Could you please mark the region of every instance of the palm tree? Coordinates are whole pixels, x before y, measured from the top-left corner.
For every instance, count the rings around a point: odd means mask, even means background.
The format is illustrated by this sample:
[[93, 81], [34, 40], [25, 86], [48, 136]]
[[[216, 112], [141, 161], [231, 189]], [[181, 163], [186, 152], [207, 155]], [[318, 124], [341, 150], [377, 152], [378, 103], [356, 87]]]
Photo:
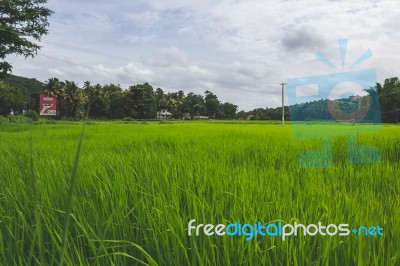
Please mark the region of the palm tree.
[[67, 115], [71, 117], [75, 117], [78, 115], [79, 107], [81, 107], [84, 102], [84, 96], [82, 91], [77, 85], [75, 82], [66, 80], [65, 83], [65, 91], [67, 108]]
[[59, 115], [63, 115], [63, 111], [65, 99], [66, 98], [65, 89], [65, 84], [64, 82], [60, 82], [59, 79], [55, 78], [51, 78], [43, 85], [43, 89], [42, 92], [45, 93], [50, 96], [55, 97], [56, 97], [57, 101], [57, 111]]
[[62, 95], [64, 89], [61, 82], [56, 78], [50, 78], [43, 86], [43, 92], [50, 96], [52, 96], [57, 97]]

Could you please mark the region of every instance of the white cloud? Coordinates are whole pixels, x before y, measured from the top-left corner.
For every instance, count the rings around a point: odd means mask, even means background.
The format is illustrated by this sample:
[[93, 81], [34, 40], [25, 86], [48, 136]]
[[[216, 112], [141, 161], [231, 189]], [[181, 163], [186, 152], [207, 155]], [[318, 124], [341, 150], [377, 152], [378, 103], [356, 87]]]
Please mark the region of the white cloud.
[[156, 39], [157, 38], [153, 35], [126, 35], [124, 39], [124, 40], [134, 44], [141, 43], [147, 43], [151, 41]]
[[[256, 0], [241, 1], [227, 0], [188, 1], [184, 0], [94, 1], [67, 1], [55, 0], [48, 4], [56, 12], [51, 21], [50, 34], [46, 39], [87, 50], [82, 50], [46, 43], [41, 53], [57, 58], [66, 58], [76, 64], [96, 69], [88, 69], [47, 58], [39, 58], [25, 60], [10, 58], [14, 65], [14, 73], [44, 80], [56, 74], [80, 82], [87, 80], [102, 83], [132, 84], [136, 80], [145, 81], [170, 91], [180, 89], [202, 93], [207, 89], [211, 90], [223, 100], [238, 103], [240, 108], [250, 109], [255, 107], [280, 106], [280, 82], [290, 78], [324, 74], [336, 71], [315, 60], [315, 53], [321, 50], [335, 65], [341, 65], [337, 39], [349, 38], [347, 63], [353, 62], [369, 47], [375, 56], [356, 68], [375, 68], [380, 82], [387, 77], [400, 75], [397, 71], [400, 66], [400, 35], [399, 30], [400, 2], [387, 0], [381, 1], [370, 1], [366, 0], [348, 1], [306, 0], [302, 1]], [[115, 56], [109, 57], [88, 52], [92, 50]]]
[[150, 11], [143, 11], [145, 12], [135, 13], [130, 13], [126, 14], [126, 18], [137, 26], [140, 26], [147, 29], [151, 28], [158, 24], [160, 21], [160, 15], [158, 12]]
[[48, 68], [47, 71], [49, 73], [60, 77], [65, 76], [65, 73], [60, 70], [56, 68]]

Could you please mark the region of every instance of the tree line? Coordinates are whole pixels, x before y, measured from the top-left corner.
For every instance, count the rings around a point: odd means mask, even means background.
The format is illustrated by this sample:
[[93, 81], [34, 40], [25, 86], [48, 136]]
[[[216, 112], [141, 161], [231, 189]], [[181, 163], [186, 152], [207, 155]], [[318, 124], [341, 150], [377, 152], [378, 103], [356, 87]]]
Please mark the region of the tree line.
[[[204, 116], [216, 119], [236, 119], [237, 105], [227, 102], [221, 102], [216, 95], [207, 89], [203, 95], [190, 92], [186, 94], [181, 90], [174, 92], [165, 92], [160, 88], [154, 89], [149, 83], [139, 84], [131, 86], [127, 89], [123, 89], [120, 85], [114, 84], [101, 85], [97, 84], [93, 85], [88, 81], [81, 87], [75, 82], [66, 80], [62, 81], [56, 78], [51, 78], [46, 82], [41, 84], [39, 91], [37, 88], [38, 81], [14, 76], [10, 76], [5, 82], [0, 83], [0, 115], [8, 115], [11, 109], [18, 111], [25, 110], [39, 110], [39, 96], [41, 92], [57, 98], [57, 110], [59, 118], [67, 118], [78, 119], [83, 117], [89, 106], [89, 117], [99, 119], [120, 119], [129, 117], [135, 119], [152, 119], [156, 118], [157, 111], [164, 109], [171, 113], [173, 118], [181, 118], [185, 115], [186, 118], [198, 116]], [[36, 90], [32, 90], [35, 85]]]
[[[379, 83], [372, 87], [365, 90], [369, 97], [369, 110], [365, 115], [363, 121], [371, 122], [400, 123], [400, 81], [398, 77], [386, 78], [383, 84]], [[336, 120], [332, 115], [328, 107], [331, 101], [327, 99], [318, 100], [289, 106], [285, 106], [285, 120], [307, 121], [318, 120]], [[268, 108], [257, 108], [247, 112], [243, 111], [238, 112], [238, 118], [247, 118], [257, 120], [278, 120], [282, 119], [282, 107], [272, 108], [266, 107]], [[363, 106], [359, 104], [364, 101], [366, 97], [352, 96], [338, 100], [338, 106], [343, 114], [356, 112], [354, 111]]]
[[[181, 90], [174, 92], [166, 92], [159, 88], [155, 89], [148, 83], [134, 85], [124, 90], [120, 85], [114, 84], [101, 85], [85, 82], [81, 88], [75, 82], [66, 80], [62, 81], [53, 77], [43, 84], [37, 80], [14, 76], [10, 76], [0, 82], [0, 115], [6, 116], [10, 114], [11, 108], [17, 112], [23, 110], [39, 110], [39, 93], [45, 93], [57, 97], [58, 118], [78, 119], [83, 117], [90, 103], [89, 117], [100, 119], [121, 119], [129, 117], [135, 119], [151, 119], [156, 118], [156, 112], [162, 109], [166, 109], [177, 119], [184, 117], [205, 116], [216, 119], [280, 120], [282, 116], [282, 108], [257, 108], [250, 111], [237, 111], [237, 105], [227, 102], [221, 102], [215, 94], [208, 90], [202, 95], [191, 92], [187, 93]], [[383, 84], [378, 83], [373, 87], [366, 90], [371, 100], [371, 109], [364, 120], [377, 122], [381, 118], [383, 122], [398, 123], [400, 108], [400, 80], [396, 76], [385, 80]], [[324, 99], [320, 100], [285, 107], [285, 120], [334, 120], [328, 108], [329, 100]], [[358, 107], [357, 103], [362, 97], [351, 96], [340, 100], [339, 107], [345, 113], [351, 113]]]
[[384, 84], [377, 83], [376, 87], [369, 90], [369, 94], [378, 95], [381, 113], [382, 117], [382, 121], [394, 123], [392, 122], [398, 123], [400, 118], [399, 116], [400, 112], [400, 81], [398, 77], [394, 77], [385, 79]]

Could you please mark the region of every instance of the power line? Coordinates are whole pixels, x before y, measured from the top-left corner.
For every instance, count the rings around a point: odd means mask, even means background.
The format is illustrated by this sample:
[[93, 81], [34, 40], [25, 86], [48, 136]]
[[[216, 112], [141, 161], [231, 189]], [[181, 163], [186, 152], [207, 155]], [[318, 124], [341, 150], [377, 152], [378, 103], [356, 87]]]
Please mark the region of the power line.
[[[42, 40], [41, 42], [47, 43], [53, 45], [68, 49], [79, 50], [85, 53], [90, 54], [97, 55], [105, 57], [112, 58], [122, 61], [129, 62], [137, 61], [139, 59], [135, 58], [127, 58], [113, 55], [93, 50], [85, 48], [74, 46], [69, 44], [61, 43], [50, 40]], [[169, 66], [165, 66], [157, 64], [154, 64], [144, 63], [145, 66], [152, 66], [154, 67], [167, 69], [180, 71], [187, 72], [189, 71], [195, 74], [203, 75], [208, 76], [213, 76], [212, 74], [203, 72], [197, 72], [181, 67], [174, 65]], [[238, 80], [238, 79], [232, 76], [224, 74], [218, 74], [218, 76], [223, 77], [225, 77], [229, 79], [234, 79]], [[15, 33], [19, 34], [19, 32], [5, 29], [0, 29], [2, 31], [12, 32]], [[278, 83], [268, 83], [270, 84], [265, 84], [268, 85], [275, 85]]]
[[[56, 42], [48, 40], [43, 40], [43, 42], [47, 43], [64, 48], [68, 49], [79, 50], [83, 52], [88, 54], [92, 54], [110, 58], [113, 58], [122, 61], [130, 62], [139, 60], [137, 58], [133, 59], [134, 58], [126, 58], [109, 54], [104, 53], [84, 48], [70, 45], [69, 44], [61, 43]], [[174, 65], [168, 66], [159, 65], [155, 64], [143, 64], [146, 65], [162, 68], [176, 70], [182, 70], [184, 69]], [[203, 73], [201, 74], [210, 75], [207, 73]]]
[[[41, 53], [38, 53], [38, 55], [43, 57], [58, 61], [63, 62], [68, 64], [77, 66], [88, 69], [116, 76], [131, 80], [135, 82], [141, 83], [145, 83], [149, 81], [146, 81], [142, 80], [133, 78], [128, 76], [115, 73], [104, 70], [99, 69], [87, 66], [80, 64], [75, 63], [67, 60], [58, 58], [51, 56], [46, 55]], [[171, 86], [167, 86], [155, 83], [152, 83], [152, 84], [157, 86], [166, 88], [173, 89]]]
[[[75, 46], [69, 44], [61, 43], [49, 40], [43, 40], [43, 42], [47, 43], [64, 48], [68, 49], [79, 50], [85, 53], [90, 54], [97, 55], [105, 57], [112, 58], [122, 61], [129, 62], [133, 62], [139, 60], [136, 58], [127, 58], [113, 55], [93, 50]], [[175, 66], [177, 65], [166, 66], [155, 64], [144, 63], [145, 66], [150, 66], [160, 68], [180, 71], [185, 72], [191, 72], [194, 74], [205, 76], [210, 76], [214, 77], [214, 75], [209, 73], [193, 71], [189, 69], [183, 67]], [[240, 80], [236, 78], [236, 77], [224, 74], [218, 74], [219, 77], [223, 77], [227, 78], [231, 80]], [[263, 84], [268, 85], [275, 85], [278, 83], [271, 83], [267, 84], [263, 83]]]
[[[143, 83], [150, 82], [147, 80], [143, 80], [135, 78], [125, 75], [119, 74], [104, 70], [84, 65], [77, 63], [72, 62], [68, 60], [59, 58], [52, 56], [46, 55], [42, 53], [38, 53], [37, 55], [42, 57], [72, 65], [77, 66], [95, 71], [102, 72], [111, 75], [134, 81], [134, 82]], [[165, 85], [153, 82], [150, 84], [160, 87], [166, 88], [171, 90], [175, 90], [174, 86], [169, 85]]]

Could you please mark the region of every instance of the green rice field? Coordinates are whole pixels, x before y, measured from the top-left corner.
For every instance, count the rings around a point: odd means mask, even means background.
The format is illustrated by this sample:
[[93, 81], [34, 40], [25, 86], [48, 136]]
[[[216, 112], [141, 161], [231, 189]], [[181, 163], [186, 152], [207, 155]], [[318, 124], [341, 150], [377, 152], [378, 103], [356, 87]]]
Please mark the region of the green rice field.
[[[79, 123], [0, 125], [0, 265], [140, 265], [400, 265], [400, 126], [384, 125], [379, 131], [363, 132], [363, 125], [337, 124], [312, 124], [304, 126], [311, 132], [343, 132], [360, 128], [359, 141], [377, 147], [381, 153], [381, 160], [377, 163], [349, 163], [346, 159], [346, 137], [332, 136], [332, 166], [325, 168], [300, 168], [298, 158], [303, 151], [320, 147], [321, 143], [318, 139], [294, 139], [290, 127], [272, 123], [186, 122], [163, 123], [153, 122], [120, 123], [90, 122], [86, 127], [77, 165], [76, 156], [83, 125]], [[352, 226], [380, 226], [384, 228], [384, 236], [349, 235], [345, 236], [293, 236], [286, 239], [259, 235], [248, 241], [244, 236], [188, 235], [188, 222], [196, 218], [196, 224], [226, 224], [234, 222], [249, 223], [263, 222], [345, 224]]]

